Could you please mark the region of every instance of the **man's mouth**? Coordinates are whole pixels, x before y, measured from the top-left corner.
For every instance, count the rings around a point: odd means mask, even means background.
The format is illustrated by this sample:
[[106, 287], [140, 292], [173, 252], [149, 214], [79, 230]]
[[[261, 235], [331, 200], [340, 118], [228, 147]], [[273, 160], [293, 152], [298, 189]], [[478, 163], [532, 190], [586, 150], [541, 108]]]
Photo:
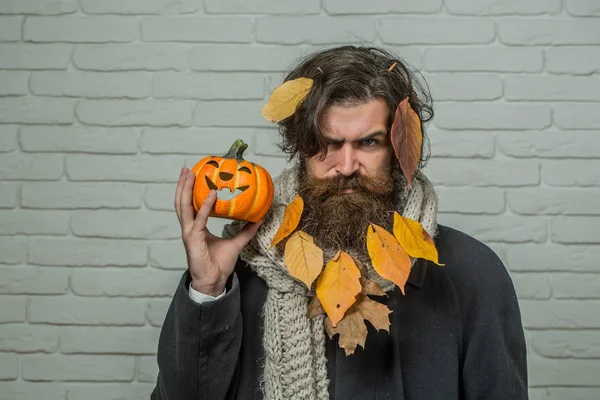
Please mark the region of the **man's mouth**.
[[214, 184], [206, 175], [205, 178], [209, 190], [216, 190], [218, 199], [228, 201], [232, 200], [240, 194], [249, 188], [249, 185], [241, 186], [234, 190], [230, 188], [224, 187], [218, 188], [216, 184]]

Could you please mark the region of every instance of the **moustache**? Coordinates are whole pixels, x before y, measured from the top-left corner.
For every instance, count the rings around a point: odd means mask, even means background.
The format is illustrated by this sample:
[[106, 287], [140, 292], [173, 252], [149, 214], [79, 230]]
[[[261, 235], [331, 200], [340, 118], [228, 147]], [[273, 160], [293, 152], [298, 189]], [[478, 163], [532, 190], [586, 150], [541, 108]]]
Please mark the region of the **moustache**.
[[332, 178], [311, 178], [306, 184], [314, 196], [318, 198], [339, 195], [343, 190], [351, 189], [355, 193], [362, 193], [378, 194], [382, 195], [387, 194], [392, 191], [392, 180], [391, 176], [382, 174], [374, 177], [368, 177], [358, 173], [354, 173], [348, 176], [338, 175]]

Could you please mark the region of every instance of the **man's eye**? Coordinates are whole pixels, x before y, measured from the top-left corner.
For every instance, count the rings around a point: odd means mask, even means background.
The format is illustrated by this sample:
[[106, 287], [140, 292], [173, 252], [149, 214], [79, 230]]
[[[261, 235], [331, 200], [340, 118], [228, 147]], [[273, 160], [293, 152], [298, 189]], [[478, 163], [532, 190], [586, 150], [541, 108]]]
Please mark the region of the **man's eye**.
[[368, 138], [370, 139], [365, 139], [363, 142], [363, 144], [369, 147], [376, 145], [378, 143], [377, 140], [376, 140], [372, 138]]

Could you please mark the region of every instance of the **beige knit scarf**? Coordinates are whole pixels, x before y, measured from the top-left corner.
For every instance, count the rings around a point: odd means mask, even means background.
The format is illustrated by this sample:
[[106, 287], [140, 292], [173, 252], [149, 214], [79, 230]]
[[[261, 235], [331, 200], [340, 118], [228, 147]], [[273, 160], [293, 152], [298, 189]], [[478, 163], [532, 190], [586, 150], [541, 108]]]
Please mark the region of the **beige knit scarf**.
[[[260, 384], [265, 400], [329, 400], [325, 349], [326, 335], [323, 324], [324, 314], [308, 319], [306, 315], [308, 303], [311, 299], [304, 284], [290, 276], [284, 263], [282, 252], [276, 247], [269, 249], [271, 241], [278, 229], [283, 218], [285, 208], [293, 200], [298, 188], [298, 173], [299, 163], [296, 161], [275, 180], [275, 195], [273, 203], [255, 237], [243, 250], [240, 256], [269, 286], [263, 311], [264, 321], [264, 335], [263, 344], [265, 352], [264, 367]], [[413, 180], [413, 190], [409, 189], [405, 179], [401, 174], [396, 172], [393, 177], [402, 181], [402, 189], [397, 195], [396, 203], [398, 212], [405, 217], [420, 221], [425, 230], [433, 237], [437, 234], [437, 197], [430, 181], [420, 171]], [[395, 284], [380, 277], [374, 271], [371, 264], [367, 261], [368, 278], [377, 282], [386, 291], [392, 290]], [[242, 223], [235, 221], [224, 227], [223, 237], [232, 237], [242, 228]]]

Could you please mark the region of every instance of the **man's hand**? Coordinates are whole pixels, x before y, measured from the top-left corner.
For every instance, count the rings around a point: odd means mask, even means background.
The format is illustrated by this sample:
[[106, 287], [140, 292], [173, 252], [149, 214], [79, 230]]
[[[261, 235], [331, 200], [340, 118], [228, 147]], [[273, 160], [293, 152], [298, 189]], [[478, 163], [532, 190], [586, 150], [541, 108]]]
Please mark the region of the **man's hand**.
[[177, 185], [174, 204], [176, 212], [182, 231], [182, 239], [186, 250], [188, 266], [192, 279], [192, 286], [195, 291], [213, 296], [223, 293], [226, 282], [233, 271], [238, 257], [244, 247], [254, 236], [262, 221], [255, 223], [247, 223], [235, 237], [227, 239], [220, 238], [210, 233], [206, 227], [209, 214], [217, 198], [216, 191], [211, 190], [209, 195], [200, 207], [196, 216], [192, 201], [193, 189], [196, 175], [184, 166]]

